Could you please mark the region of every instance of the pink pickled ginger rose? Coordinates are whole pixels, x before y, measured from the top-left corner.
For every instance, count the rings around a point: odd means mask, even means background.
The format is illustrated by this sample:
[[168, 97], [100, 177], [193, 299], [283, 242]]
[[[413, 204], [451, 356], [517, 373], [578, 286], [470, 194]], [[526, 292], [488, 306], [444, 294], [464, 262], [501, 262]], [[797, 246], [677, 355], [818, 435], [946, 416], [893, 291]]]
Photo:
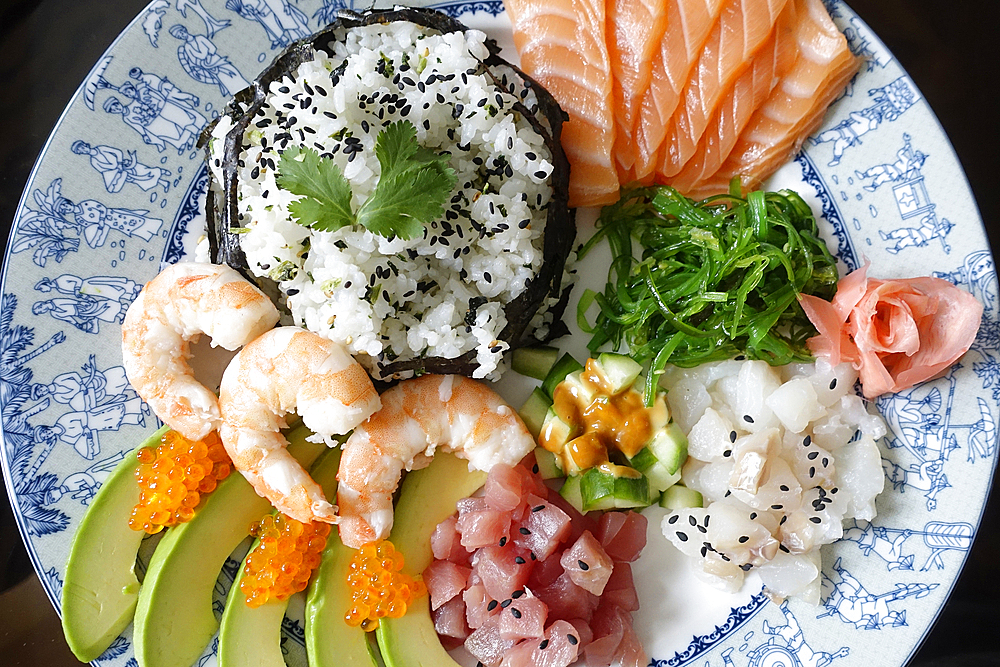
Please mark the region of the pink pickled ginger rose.
[[827, 356], [833, 364], [849, 360], [859, 372], [864, 396], [870, 400], [886, 392], [897, 392], [941, 375], [969, 349], [979, 329], [983, 308], [976, 298], [945, 280], [929, 277], [892, 280], [868, 279], [866, 265], [842, 278], [832, 303], [811, 295], [800, 295], [799, 303], [820, 334], [807, 342], [810, 348], [817, 356]]

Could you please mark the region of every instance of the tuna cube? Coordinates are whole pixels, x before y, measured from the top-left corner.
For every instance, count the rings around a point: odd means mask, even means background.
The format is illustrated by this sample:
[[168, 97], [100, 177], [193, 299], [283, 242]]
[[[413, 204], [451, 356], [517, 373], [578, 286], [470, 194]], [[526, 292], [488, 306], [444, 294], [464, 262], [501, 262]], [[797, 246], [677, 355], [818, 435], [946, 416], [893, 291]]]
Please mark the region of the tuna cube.
[[479, 498], [465, 500], [476, 500], [482, 502], [477, 504], [467, 503], [463, 506], [464, 501], [460, 501], [460, 509], [457, 524], [457, 528], [461, 536], [461, 544], [469, 551], [482, 547], [498, 544], [500, 540], [507, 537], [510, 527], [510, 512], [500, 511], [489, 508], [484, 499]]
[[583, 649], [589, 667], [608, 666], [613, 664], [624, 636], [626, 623], [630, 624], [630, 615], [615, 605], [603, 601], [594, 613], [591, 622], [591, 628], [593, 632], [593, 640]]
[[444, 520], [436, 527], [431, 536], [431, 546], [434, 557], [441, 560], [448, 560], [463, 565], [467, 565], [469, 560], [469, 553], [460, 543], [461, 536], [457, 529], [457, 516], [453, 516]]
[[528, 494], [526, 498], [529, 510], [523, 520], [511, 528], [511, 533], [515, 544], [533, 553], [540, 560], [545, 560], [556, 550], [560, 543], [567, 539], [571, 529], [569, 516], [553, 504], [533, 494]]
[[503, 667], [566, 667], [577, 659], [580, 645], [574, 626], [565, 621], [556, 621], [546, 630], [544, 638], [540, 640], [534, 639], [525, 641], [518, 645], [504, 657]]
[[542, 561], [537, 561], [528, 582], [528, 586], [533, 590], [547, 586], [554, 582], [564, 571], [559, 559], [554, 556]]
[[492, 610], [489, 605], [493, 601], [486, 592], [486, 590], [482, 583], [477, 583], [470, 586], [463, 592], [462, 597], [465, 604], [466, 622], [471, 629], [475, 629], [481, 627], [489, 617], [499, 612], [498, 604], [494, 604]]
[[630, 564], [626, 562], [617, 562], [604, 589], [602, 600], [612, 603], [627, 611], [633, 612], [639, 610], [639, 602]]
[[471, 573], [471, 568], [458, 565], [446, 560], [436, 560], [423, 571], [423, 580], [427, 587], [431, 602], [431, 607], [434, 611], [463, 592], [466, 586], [468, 578]]
[[613, 570], [613, 564], [611, 559], [594, 536], [586, 530], [572, 546], [564, 551], [560, 559], [560, 563], [566, 573], [575, 584], [598, 596], [602, 594]]
[[499, 615], [499, 628], [500, 636], [504, 639], [517, 640], [532, 638], [541, 638], [545, 632], [545, 624], [548, 612], [547, 606], [539, 598], [523, 595], [512, 601], [507, 607], [502, 609]]
[[636, 512], [607, 512], [600, 517], [598, 529], [595, 534], [607, 554], [615, 561], [622, 561], [633, 562], [638, 558], [646, 543], [647, 520], [645, 516]]
[[461, 597], [454, 597], [446, 603], [432, 612], [435, 630], [439, 635], [464, 640], [469, 636], [470, 630], [466, 622], [465, 603]]
[[495, 615], [489, 617], [481, 626], [473, 631], [465, 640], [465, 647], [479, 662], [488, 667], [493, 667], [500, 664], [505, 655], [516, 643], [511, 640], [506, 640], [501, 637], [499, 631], [499, 617]]
[[575, 584], [567, 573], [563, 573], [549, 586], [539, 589], [534, 593], [549, 607], [549, 619], [581, 619], [589, 621], [598, 605], [599, 598], [585, 589]]
[[498, 464], [491, 469], [487, 478], [485, 486], [485, 499], [490, 508], [500, 511], [511, 512], [520, 504], [522, 497], [522, 473], [509, 466]]
[[528, 553], [508, 542], [504, 547], [494, 546], [485, 547], [478, 550], [473, 557], [473, 573], [478, 575], [488, 594], [493, 600], [504, 600], [510, 597], [513, 592], [522, 589], [528, 581], [534, 565]]

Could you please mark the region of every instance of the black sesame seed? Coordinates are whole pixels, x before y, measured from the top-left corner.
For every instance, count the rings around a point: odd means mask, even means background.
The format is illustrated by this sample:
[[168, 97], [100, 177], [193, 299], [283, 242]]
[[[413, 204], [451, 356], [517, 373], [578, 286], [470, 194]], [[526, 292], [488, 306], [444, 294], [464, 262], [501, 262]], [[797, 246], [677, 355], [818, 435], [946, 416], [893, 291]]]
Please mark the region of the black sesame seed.
[[740, 568], [745, 572], [750, 570], [754, 566], [750, 563], [746, 563], [740, 566]]
[[492, 611], [497, 607], [498, 603], [496, 600], [491, 600], [488, 605], [487, 607], [488, 611]]
[[683, 542], [684, 542], [688, 541], [688, 537], [686, 533], [677, 530], [676, 534], [678, 538], [679, 539]]
[[549, 643], [549, 639], [544, 639], [539, 645], [539, 649], [542, 650], [546, 649]]
[[756, 512], [752, 512], [749, 516], [750, 520], [754, 520], [756, 519], [758, 515]]
[[785, 492], [789, 491], [789, 487], [786, 485], [780, 485], [780, 490]]
[[567, 636], [567, 638], [568, 642], [572, 645], [577, 645], [579, 641], [577, 637], [571, 634]]
[[811, 436], [807, 435], [804, 439], [803, 442], [803, 446], [807, 447], [811, 445]]
[[534, 507], [533, 507], [531, 511], [533, 512], [537, 512], [543, 510], [545, 507], [545, 505], [538, 505]]
[[532, 467], [532, 472], [536, 474], [540, 473], [539, 472], [539, 467], [536, 462]]
[[679, 518], [679, 515], [675, 514], [668, 518], [668, 524], [672, 524], [676, 523]]
[[501, 608], [505, 609], [511, 605], [513, 601], [512, 599], [506, 599], [500, 603]]
[[773, 504], [775, 505], [771, 505], [771, 509], [776, 510], [780, 510], [784, 507], [780, 504]]
[[749, 423], [754, 423], [754, 419], [748, 414], [747, 414], [743, 416], [744, 421], [748, 422]]
[[529, 554], [531, 560], [533, 561], [537, 560], [537, 558], [536, 554], [532, 551], [530, 551]]
[[787, 514], [786, 516], [782, 516], [781, 520], [779, 521], [779, 525], [783, 525], [786, 522], [787, 518]]
[[526, 536], [531, 534], [531, 532], [528, 528], [524, 527], [520, 527], [519, 529], [519, 533]]
[[742, 544], [747, 542], [748, 540], [749, 542], [749, 537], [745, 535], [740, 537], [739, 536], [738, 542]]
[[810, 517], [810, 519], [809, 520], [815, 524], [820, 524], [823, 520], [819, 517]]
[[810, 460], [814, 460], [819, 456], [819, 452], [813, 451], [815, 452], [810, 452], [806, 457]]
[[829, 387], [830, 390], [834, 390], [836, 388], [837, 384], [837, 378], [835, 378], [830, 382]]
[[534, 176], [539, 179], [545, 179], [547, 175], [544, 171], [540, 170], [534, 173]]
[[517, 556], [514, 560], [515, 563], [521, 565], [526, 563], [525, 559], [523, 557]]
[[735, 442], [737, 438], [737, 432], [734, 430], [730, 432], [729, 437], [731, 443], [735, 443]]
[[585, 562], [582, 560], [578, 560], [578, 564], [579, 568], [583, 571], [588, 571], [589, 569], [589, 565]]
[[779, 548], [780, 550], [786, 553], [790, 553], [790, 552], [785, 545], [781, 544], [780, 543]]
[[829, 463], [829, 459], [826, 457], [825, 456], [822, 460], [822, 465], [825, 467], [827, 467]]
[[507, 541], [507, 537], [505, 536], [499, 540], [499, 545], [500, 547], [504, 547]]
[[521, 597], [525, 594], [525, 590], [517, 590], [512, 593], [511, 596], [513, 599], [517, 599]]
[[512, 607], [511, 609], [511, 613], [516, 619], [520, 619], [522, 616], [521, 612], [517, 609]]
[[810, 467], [809, 472], [809, 477], [812, 478], [815, 476], [816, 471], [815, 467]]
[[732, 455], [732, 451], [731, 449], [727, 449], [723, 452], [723, 456], [727, 458], [731, 456]]

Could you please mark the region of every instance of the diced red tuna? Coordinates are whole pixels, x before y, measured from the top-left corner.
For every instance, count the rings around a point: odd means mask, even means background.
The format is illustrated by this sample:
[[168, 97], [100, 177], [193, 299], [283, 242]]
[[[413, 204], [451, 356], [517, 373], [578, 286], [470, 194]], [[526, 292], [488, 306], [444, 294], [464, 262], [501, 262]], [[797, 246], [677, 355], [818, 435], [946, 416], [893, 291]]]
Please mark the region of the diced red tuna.
[[623, 637], [615, 656], [615, 661], [622, 667], [647, 667], [649, 660], [633, 628], [631, 614], [624, 614], [624, 628]]
[[595, 611], [591, 620], [591, 628], [593, 632], [593, 639], [583, 650], [589, 667], [607, 666], [613, 664], [625, 633], [625, 623], [630, 621], [629, 615], [618, 607], [603, 601]]
[[524, 588], [531, 574], [534, 564], [527, 552], [508, 542], [504, 547], [490, 546], [479, 549], [473, 556], [473, 573], [479, 576], [488, 594], [492, 599], [501, 601], [510, 597], [513, 592]]
[[632, 562], [638, 558], [646, 543], [647, 521], [646, 517], [641, 514], [631, 511], [626, 512], [607, 512], [600, 517], [598, 529], [596, 536], [612, 560]]
[[579, 618], [575, 619], [569, 619], [569, 623], [573, 625], [577, 632], [576, 636], [579, 642], [579, 647], [582, 652], [584, 647], [592, 641], [593, 637], [593, 631], [591, 630], [589, 622], [582, 619]]
[[575, 584], [567, 574], [563, 573], [549, 586], [533, 591], [537, 596], [545, 602], [549, 609], [549, 620], [560, 619], [564, 620], [580, 618], [586, 621], [590, 620], [599, 603], [599, 598], [588, 591]]
[[485, 588], [480, 582], [469, 586], [463, 593], [462, 597], [466, 607], [466, 622], [471, 629], [476, 629], [483, 625], [489, 617], [498, 613], [499, 609], [496, 605], [492, 611], [488, 607], [492, 600], [488, 595]]
[[534, 553], [539, 561], [549, 558], [561, 543], [567, 539], [571, 531], [570, 518], [567, 514], [553, 504], [534, 494], [527, 494], [526, 499], [529, 510], [521, 522], [511, 527], [512, 538], [517, 545]]
[[430, 597], [432, 611], [437, 609], [460, 594], [465, 589], [472, 568], [459, 565], [446, 560], [436, 560], [423, 571], [423, 579]]
[[495, 615], [490, 617], [479, 627], [474, 630], [465, 640], [465, 648], [480, 662], [489, 667], [499, 665], [504, 657], [504, 654], [514, 647], [515, 642], [511, 640], [506, 640], [501, 637], [499, 631], [499, 617]]
[[511, 512], [520, 504], [522, 497], [522, 474], [512, 467], [498, 464], [491, 469], [485, 484], [485, 498], [490, 508], [500, 511]]
[[577, 660], [579, 652], [579, 642], [570, 641], [570, 636], [576, 638], [576, 629], [566, 621], [556, 621], [546, 630], [544, 638], [540, 640], [534, 639], [525, 640], [506, 655], [503, 661], [503, 667], [566, 667]]
[[510, 603], [506, 608], [502, 608], [499, 615], [499, 631], [502, 638], [518, 641], [522, 639], [539, 638], [545, 634], [545, 624], [548, 612], [547, 606], [539, 598], [522, 595]]
[[461, 597], [456, 596], [438, 608], [432, 610], [432, 616], [436, 632], [441, 636], [464, 640], [469, 636], [470, 630], [467, 624], [465, 603]]
[[461, 536], [460, 541], [462, 546], [471, 551], [479, 548], [498, 544], [500, 540], [508, 536], [510, 528], [511, 516], [509, 512], [495, 510], [487, 507], [483, 509], [460, 512], [457, 523], [457, 528]]
[[571, 546], [563, 552], [560, 562], [564, 570], [575, 584], [598, 596], [602, 594], [613, 570], [613, 562], [597, 540], [589, 531], [585, 531]]
[[527, 585], [533, 590], [548, 586], [554, 582], [564, 571], [559, 559], [554, 556], [542, 561], [536, 561], [530, 578]]
[[526, 459], [525, 462], [531, 461], [528, 465], [520, 464], [515, 468], [521, 476], [522, 482], [522, 496], [530, 493], [539, 496], [545, 497], [549, 489], [539, 475], [531, 471], [531, 466], [535, 463], [530, 459]]
[[457, 529], [457, 516], [451, 516], [443, 521], [436, 527], [431, 536], [432, 553], [436, 559], [447, 560], [463, 565], [467, 565], [469, 560], [469, 553], [460, 543], [461, 536]]
[[639, 609], [639, 601], [632, 574], [631, 565], [627, 562], [617, 562], [605, 587], [601, 599], [633, 613]]

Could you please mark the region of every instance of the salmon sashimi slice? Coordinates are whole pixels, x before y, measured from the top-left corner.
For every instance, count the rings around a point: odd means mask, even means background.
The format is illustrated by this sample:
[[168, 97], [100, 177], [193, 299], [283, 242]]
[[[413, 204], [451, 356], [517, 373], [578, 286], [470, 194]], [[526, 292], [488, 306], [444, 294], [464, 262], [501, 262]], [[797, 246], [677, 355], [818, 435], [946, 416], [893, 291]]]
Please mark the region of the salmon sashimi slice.
[[614, 113], [617, 126], [614, 151], [620, 182], [625, 183], [631, 181], [635, 156], [633, 133], [643, 96], [650, 87], [654, 53], [660, 48], [667, 25], [666, 0], [607, 0], [608, 26], [607, 33], [609, 54], [613, 79]]
[[658, 49], [654, 50], [649, 88], [642, 96], [639, 115], [632, 129], [632, 137], [635, 154], [631, 179], [649, 183], [656, 167], [658, 150], [666, 134], [667, 126], [679, 103], [683, 89], [698, 58], [699, 53], [717, 21], [723, 6], [723, 0], [667, 0], [665, 6], [666, 26], [663, 38]]
[[734, 81], [751, 63], [754, 55], [766, 42], [780, 14], [789, 0], [727, 0], [719, 18], [703, 48], [696, 65], [682, 95], [682, 100], [670, 121], [659, 156], [658, 178], [662, 180], [676, 175], [695, 152], [699, 140], [707, 126], [712, 113], [721, 102]]
[[738, 77], [722, 103], [713, 113], [708, 126], [699, 141], [695, 153], [676, 176], [670, 179], [670, 184], [681, 192], [685, 192], [698, 182], [714, 174], [722, 165], [732, 150], [755, 110], [763, 104], [796, 60], [798, 51], [795, 40], [796, 18], [796, 2], [788, 2], [781, 14], [767, 43], [755, 57], [750, 67]]
[[796, 41], [799, 53], [795, 63], [765, 103], [754, 114], [727, 160], [716, 174], [695, 185], [687, 194], [694, 199], [728, 191], [730, 180], [737, 175], [741, 176], [744, 190], [756, 188], [791, 156], [798, 151], [806, 138], [819, 127], [828, 107], [855, 74], [861, 61], [852, 54], [843, 35], [836, 27], [820, 0], [794, 0], [797, 4], [798, 22], [796, 29]]
[[569, 121], [562, 127], [562, 144], [571, 166], [569, 193], [570, 207], [605, 205], [618, 200], [619, 184], [612, 156], [615, 133], [611, 72], [606, 39], [606, 12], [603, 0], [503, 0], [512, 24], [514, 42], [520, 55], [522, 69], [550, 92], [569, 116]]

